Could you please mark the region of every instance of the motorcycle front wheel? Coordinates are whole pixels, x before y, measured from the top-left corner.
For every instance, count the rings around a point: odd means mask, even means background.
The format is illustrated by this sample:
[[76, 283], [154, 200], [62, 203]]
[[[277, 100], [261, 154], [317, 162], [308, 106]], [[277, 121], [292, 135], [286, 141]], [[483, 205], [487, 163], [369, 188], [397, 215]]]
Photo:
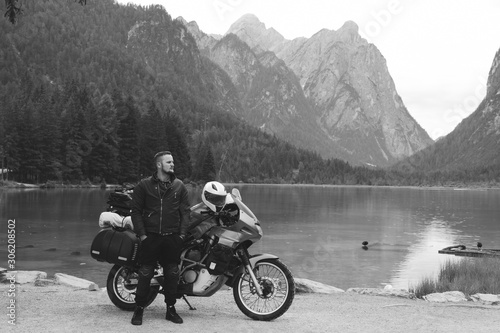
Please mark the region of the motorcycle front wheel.
[[[110, 299], [114, 305], [123, 310], [132, 311], [135, 309], [135, 296], [138, 279], [138, 275], [137, 271], [130, 268], [124, 267], [117, 264], [113, 266], [108, 275], [107, 282], [107, 292]], [[160, 285], [151, 286], [146, 306], [150, 305], [156, 297], [159, 291]]]
[[233, 285], [233, 295], [238, 308], [246, 315], [254, 320], [269, 321], [278, 318], [286, 312], [292, 303], [295, 292], [295, 284], [291, 273], [287, 267], [278, 259], [264, 259], [256, 263], [253, 270], [262, 291], [263, 295], [259, 297], [252, 280], [248, 273], [241, 274], [235, 281]]

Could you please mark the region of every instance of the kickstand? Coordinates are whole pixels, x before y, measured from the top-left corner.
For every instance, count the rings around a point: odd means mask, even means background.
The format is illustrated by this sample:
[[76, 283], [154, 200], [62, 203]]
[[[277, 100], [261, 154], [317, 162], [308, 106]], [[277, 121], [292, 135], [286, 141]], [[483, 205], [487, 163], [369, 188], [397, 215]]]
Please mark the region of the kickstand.
[[189, 307], [189, 310], [195, 310], [197, 309], [193, 307], [188, 301], [185, 296], [184, 294], [182, 297], [185, 302], [186, 302]]

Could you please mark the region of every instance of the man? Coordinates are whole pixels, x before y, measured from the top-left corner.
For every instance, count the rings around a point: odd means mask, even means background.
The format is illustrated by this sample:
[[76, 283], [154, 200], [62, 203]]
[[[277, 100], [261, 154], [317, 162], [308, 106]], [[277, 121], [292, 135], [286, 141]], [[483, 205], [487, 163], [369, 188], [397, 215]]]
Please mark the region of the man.
[[132, 196], [131, 215], [135, 230], [141, 240], [141, 253], [139, 258], [140, 268], [135, 300], [136, 306], [131, 322], [134, 325], [141, 325], [144, 309], [150, 289], [150, 284], [157, 262], [163, 267], [164, 279], [165, 302], [167, 306], [166, 319], [175, 323], [181, 324], [184, 320], [177, 314], [174, 306], [176, 302], [176, 293], [179, 276], [179, 267], [181, 247], [189, 225], [190, 208], [187, 189], [181, 180], [177, 179], [174, 174], [174, 162], [172, 154], [166, 150], [155, 154], [154, 161], [157, 170], [152, 176], [141, 180], [134, 190]]

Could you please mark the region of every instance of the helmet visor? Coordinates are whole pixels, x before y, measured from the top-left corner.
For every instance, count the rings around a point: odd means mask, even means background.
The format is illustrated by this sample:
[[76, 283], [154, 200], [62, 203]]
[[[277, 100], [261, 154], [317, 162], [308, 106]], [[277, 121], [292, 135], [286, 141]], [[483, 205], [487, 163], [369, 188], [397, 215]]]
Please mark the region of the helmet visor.
[[221, 207], [224, 206], [226, 199], [226, 195], [219, 195], [211, 193], [205, 190], [204, 195], [206, 199], [206, 200], [217, 207]]

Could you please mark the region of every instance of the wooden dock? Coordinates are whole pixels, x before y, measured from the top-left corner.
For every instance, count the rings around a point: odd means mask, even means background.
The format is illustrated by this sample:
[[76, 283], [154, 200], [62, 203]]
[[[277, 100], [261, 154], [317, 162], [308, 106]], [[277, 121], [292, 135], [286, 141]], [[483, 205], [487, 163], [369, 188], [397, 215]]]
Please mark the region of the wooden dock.
[[442, 249], [437, 252], [441, 254], [446, 254], [458, 256], [475, 257], [496, 257], [500, 259], [500, 249], [484, 249], [481, 247], [472, 247], [468, 248], [464, 245], [453, 245], [455, 246], [450, 246]]

